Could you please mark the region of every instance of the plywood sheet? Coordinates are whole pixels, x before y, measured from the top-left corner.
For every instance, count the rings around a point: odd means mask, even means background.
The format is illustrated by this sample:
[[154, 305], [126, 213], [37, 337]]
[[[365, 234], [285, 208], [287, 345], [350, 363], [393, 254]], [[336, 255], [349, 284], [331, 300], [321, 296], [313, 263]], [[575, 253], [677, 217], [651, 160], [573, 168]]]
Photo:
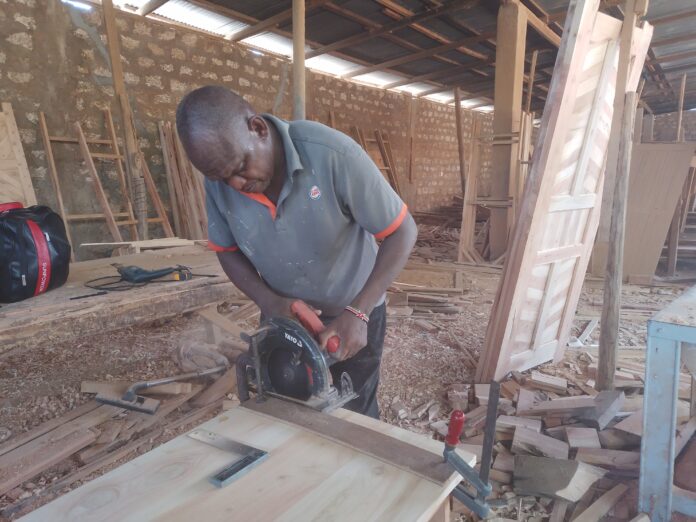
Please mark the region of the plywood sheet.
[[[351, 449], [239, 406], [202, 425], [205, 429], [269, 451], [268, 459], [227, 487], [218, 489], [207, 482], [207, 478], [231, 462], [235, 456], [189, 438], [183, 435], [42, 507], [22, 519], [28, 521], [140, 521], [144, 520], [191, 521], [267, 520], [308, 521], [428, 520], [459, 481], [459, 475], [453, 473], [451, 482], [443, 487]], [[440, 452], [443, 444], [344, 410], [340, 410], [334, 414], [389, 435], [395, 435], [434, 452]]]
[[19, 201], [25, 206], [36, 205], [37, 201], [32, 184], [11, 106], [9, 103], [2, 103], [2, 110], [0, 114], [0, 203]]
[[687, 142], [683, 143], [634, 143], [632, 151], [625, 236], [623, 273], [625, 277], [643, 275], [652, 276], [655, 272], [670, 225], [696, 149], [696, 143]]
[[[493, 378], [499, 379], [511, 370], [524, 370], [560, 356], [566, 344], [598, 224], [604, 176], [605, 161], [612, 119], [619, 50], [621, 21], [597, 12], [599, 0], [571, 3], [557, 59], [531, 167], [487, 332], [483, 356], [477, 369], [477, 382], [486, 382]], [[636, 29], [634, 52], [644, 52], [643, 39], [651, 39], [652, 27]], [[631, 67], [643, 68], [644, 55], [636, 54]], [[638, 80], [633, 70], [628, 72], [632, 82]]]

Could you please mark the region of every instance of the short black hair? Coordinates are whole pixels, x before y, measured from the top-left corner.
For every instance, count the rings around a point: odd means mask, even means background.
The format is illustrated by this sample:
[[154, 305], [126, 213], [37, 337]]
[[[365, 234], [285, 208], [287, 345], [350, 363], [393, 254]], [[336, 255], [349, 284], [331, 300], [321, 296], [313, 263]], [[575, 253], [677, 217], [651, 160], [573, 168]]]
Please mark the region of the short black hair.
[[239, 117], [243, 117], [254, 114], [254, 108], [239, 95], [224, 87], [213, 85], [209, 85], [194, 90], [184, 96], [177, 108], [176, 119], [177, 131], [187, 151], [196, 146], [195, 144], [200, 138], [204, 140], [214, 138], [219, 139], [220, 135], [224, 135], [239, 121]]

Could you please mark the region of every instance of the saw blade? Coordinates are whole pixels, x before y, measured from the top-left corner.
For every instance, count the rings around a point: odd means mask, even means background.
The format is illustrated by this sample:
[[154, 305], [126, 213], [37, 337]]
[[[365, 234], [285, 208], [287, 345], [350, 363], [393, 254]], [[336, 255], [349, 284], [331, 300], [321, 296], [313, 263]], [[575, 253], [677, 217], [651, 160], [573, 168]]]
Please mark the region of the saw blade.
[[284, 395], [302, 400], [308, 400], [312, 393], [311, 368], [304, 362], [298, 354], [286, 349], [281, 348], [277, 348], [268, 356], [268, 374], [274, 391], [279, 394]]

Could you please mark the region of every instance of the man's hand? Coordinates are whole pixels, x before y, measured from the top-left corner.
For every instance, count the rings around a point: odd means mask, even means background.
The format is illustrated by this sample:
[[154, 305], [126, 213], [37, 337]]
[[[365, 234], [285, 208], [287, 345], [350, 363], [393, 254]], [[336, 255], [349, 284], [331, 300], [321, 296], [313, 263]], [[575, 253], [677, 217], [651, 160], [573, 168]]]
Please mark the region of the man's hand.
[[340, 360], [345, 360], [354, 356], [367, 345], [367, 323], [360, 319], [350, 312], [345, 311], [334, 319], [319, 336], [320, 344], [322, 348], [326, 348], [327, 340], [334, 336], [338, 336], [340, 340], [340, 350], [332, 356]]

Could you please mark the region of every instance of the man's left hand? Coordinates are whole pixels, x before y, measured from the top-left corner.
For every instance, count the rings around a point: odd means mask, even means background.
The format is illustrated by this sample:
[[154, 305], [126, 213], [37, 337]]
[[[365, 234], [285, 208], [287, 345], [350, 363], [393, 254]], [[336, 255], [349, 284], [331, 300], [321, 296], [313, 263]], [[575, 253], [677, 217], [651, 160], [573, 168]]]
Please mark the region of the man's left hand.
[[342, 361], [350, 358], [354, 356], [367, 345], [367, 323], [348, 311], [345, 311], [328, 324], [326, 328], [319, 336], [319, 340], [322, 348], [326, 349], [327, 340], [334, 336], [338, 336], [340, 340], [340, 347], [338, 352], [331, 355], [335, 358]]

